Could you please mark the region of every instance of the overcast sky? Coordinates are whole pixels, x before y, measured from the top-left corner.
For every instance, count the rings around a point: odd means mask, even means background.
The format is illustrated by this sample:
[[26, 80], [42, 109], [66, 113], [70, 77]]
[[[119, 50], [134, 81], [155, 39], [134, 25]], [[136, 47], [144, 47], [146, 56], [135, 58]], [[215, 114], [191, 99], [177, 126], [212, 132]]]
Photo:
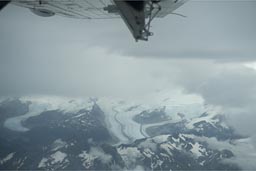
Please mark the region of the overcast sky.
[[44, 94], [70, 96], [111, 96], [136, 98], [163, 89], [181, 90], [186, 94], [194, 94], [204, 99], [205, 103], [220, 107], [226, 115], [231, 115], [230, 120], [240, 132], [251, 134], [255, 133], [256, 109], [255, 105], [256, 95], [256, 1], [190, 1], [176, 11], [188, 17], [184, 18], [172, 15], [162, 19], [154, 20], [152, 29], [154, 36], [147, 42], [135, 42], [121, 19], [107, 20], [82, 20], [72, 19], [55, 16], [51, 18], [43, 18], [33, 15], [29, 10], [10, 5], [3, 10], [0, 14], [1, 25], [0, 30], [0, 96], [15, 95]]

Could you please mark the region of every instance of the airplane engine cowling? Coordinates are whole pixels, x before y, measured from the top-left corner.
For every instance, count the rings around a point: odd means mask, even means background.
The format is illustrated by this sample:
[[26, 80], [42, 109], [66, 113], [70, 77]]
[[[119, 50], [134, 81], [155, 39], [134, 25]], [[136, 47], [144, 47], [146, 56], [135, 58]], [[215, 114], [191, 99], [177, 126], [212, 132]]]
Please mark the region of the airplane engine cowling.
[[32, 12], [37, 15], [43, 17], [50, 17], [55, 15], [55, 13], [49, 10], [45, 9], [30, 9], [31, 11]]

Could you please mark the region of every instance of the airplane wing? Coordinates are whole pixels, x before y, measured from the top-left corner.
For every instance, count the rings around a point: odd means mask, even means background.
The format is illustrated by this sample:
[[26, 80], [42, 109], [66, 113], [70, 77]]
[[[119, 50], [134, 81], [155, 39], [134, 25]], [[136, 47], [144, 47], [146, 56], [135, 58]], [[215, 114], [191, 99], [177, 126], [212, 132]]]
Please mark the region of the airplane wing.
[[53, 14], [59, 15], [61, 16], [74, 18], [81, 19], [99, 19], [120, 18], [120, 16], [115, 13], [110, 13], [103, 9], [109, 6], [113, 6], [114, 5], [112, 1], [110, 0], [14, 0], [10, 3], [12, 3], [16, 5], [28, 8], [38, 15], [45, 16], [47, 16], [48, 12], [50, 17], [52, 13]]
[[11, 3], [23, 7], [28, 8], [35, 14], [43, 17], [47, 17], [57, 15], [74, 18], [83, 19], [105, 19], [122, 18], [126, 24], [136, 41], [139, 40], [148, 40], [149, 35], [150, 36], [154, 34], [150, 30], [151, 23], [154, 18], [162, 18], [171, 13], [185, 3], [188, 0], [12, 0]]

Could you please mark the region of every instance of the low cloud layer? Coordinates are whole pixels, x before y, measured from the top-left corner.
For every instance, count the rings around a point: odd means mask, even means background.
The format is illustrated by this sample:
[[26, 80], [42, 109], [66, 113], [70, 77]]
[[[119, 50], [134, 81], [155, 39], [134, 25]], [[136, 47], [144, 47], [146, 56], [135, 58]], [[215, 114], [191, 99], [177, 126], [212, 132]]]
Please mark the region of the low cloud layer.
[[255, 170], [256, 165], [255, 161], [256, 151], [255, 147], [253, 147], [251, 143], [251, 139], [246, 139], [235, 141], [231, 145], [229, 142], [225, 141], [219, 141], [215, 138], [200, 137], [196, 137], [196, 140], [201, 141], [205, 141], [209, 144], [210, 148], [221, 150], [227, 149], [232, 151], [234, 154], [236, 156], [230, 159], [226, 159], [224, 162], [239, 164], [243, 169], [248, 170]]
[[[256, 109], [255, 105], [256, 99], [256, 70], [249, 68], [244, 65], [240, 63], [229, 63], [221, 64], [217, 63], [210, 65], [206, 65], [210, 68], [205, 69], [204, 65], [203, 67], [197, 66], [197, 68], [191, 71], [187, 70], [179, 80], [180, 84], [184, 87], [186, 93], [195, 93], [201, 96], [205, 101], [205, 103], [221, 108], [224, 114], [226, 114], [231, 125], [244, 134], [251, 135], [255, 134], [256, 130], [255, 124], [256, 120], [256, 115], [255, 117]], [[193, 79], [185, 78], [189, 73], [192, 78]]]

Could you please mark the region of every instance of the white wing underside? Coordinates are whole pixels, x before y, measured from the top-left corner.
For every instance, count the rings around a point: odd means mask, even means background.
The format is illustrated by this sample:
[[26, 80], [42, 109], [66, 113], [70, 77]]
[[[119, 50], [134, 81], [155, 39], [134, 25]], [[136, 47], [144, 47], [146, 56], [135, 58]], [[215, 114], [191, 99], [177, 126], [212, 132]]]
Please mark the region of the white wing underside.
[[[32, 9], [38, 9], [43, 10], [41, 9], [49, 10], [53, 12], [57, 15], [74, 18], [81, 19], [107, 19], [120, 18], [120, 15], [117, 13], [110, 13], [103, 9], [109, 6], [114, 5], [115, 5], [113, 1], [111, 0], [15, 0], [11, 2], [16, 5]], [[155, 17], [164, 17], [169, 14], [171, 14], [174, 10], [178, 8], [188, 0], [163, 0], [159, 3], [162, 8]]]
[[109, 13], [103, 9], [107, 6], [109, 5], [113, 5], [112, 1], [110, 0], [40, 0], [16, 0], [11, 2], [14, 3], [14, 4], [20, 6], [32, 9], [44, 9], [49, 10], [53, 12], [57, 15], [74, 18], [81, 19], [104, 19], [115, 18], [119, 17], [120, 18], [118, 15]]
[[112, 19], [121, 17], [129, 29], [136, 41], [139, 40], [148, 40], [149, 35], [150, 36], [154, 34], [150, 31], [150, 27], [151, 21], [155, 18], [165, 17], [166, 15], [170, 14], [175, 10], [185, 3], [188, 0], [123, 0], [12, 0], [11, 2], [16, 5], [28, 8], [34, 13], [38, 15], [43, 17], [55, 15], [80, 19]]

